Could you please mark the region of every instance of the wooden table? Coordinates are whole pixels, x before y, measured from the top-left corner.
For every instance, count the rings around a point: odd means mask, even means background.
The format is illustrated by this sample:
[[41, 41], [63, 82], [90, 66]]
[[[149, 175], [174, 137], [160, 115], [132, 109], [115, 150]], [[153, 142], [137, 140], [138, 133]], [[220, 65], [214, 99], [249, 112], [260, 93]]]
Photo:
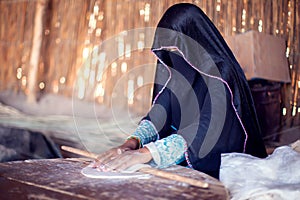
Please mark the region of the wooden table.
[[17, 161], [4, 163], [0, 163], [0, 200], [11, 199], [94, 199], [157, 199], [211, 199], [215, 200], [228, 199], [228, 194], [222, 183], [206, 174], [179, 166], [175, 166], [165, 169], [174, 173], [208, 182], [210, 185], [208, 189], [199, 188], [182, 183], [153, 176], [148, 179], [94, 179], [85, 177], [80, 173], [81, 169], [91, 162], [84, 158], [71, 158], [69, 159], [49, 159], [35, 160]]

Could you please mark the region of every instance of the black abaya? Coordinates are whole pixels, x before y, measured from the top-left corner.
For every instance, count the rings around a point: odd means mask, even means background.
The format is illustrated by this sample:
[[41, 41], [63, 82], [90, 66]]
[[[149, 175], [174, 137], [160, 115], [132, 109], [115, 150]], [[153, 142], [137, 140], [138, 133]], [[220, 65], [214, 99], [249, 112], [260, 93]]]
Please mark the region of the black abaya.
[[158, 58], [153, 96], [153, 107], [145, 118], [151, 121], [156, 127], [161, 138], [174, 134], [181, 134], [187, 143], [186, 161], [192, 167], [218, 178], [221, 159], [221, 153], [236, 152], [244, 152], [259, 157], [267, 157], [266, 151], [262, 140], [254, 106], [249, 87], [243, 72], [226, 43], [217, 29], [201, 9], [191, 4], [183, 3], [174, 5], [167, 10], [159, 22], [155, 35], [152, 51]]

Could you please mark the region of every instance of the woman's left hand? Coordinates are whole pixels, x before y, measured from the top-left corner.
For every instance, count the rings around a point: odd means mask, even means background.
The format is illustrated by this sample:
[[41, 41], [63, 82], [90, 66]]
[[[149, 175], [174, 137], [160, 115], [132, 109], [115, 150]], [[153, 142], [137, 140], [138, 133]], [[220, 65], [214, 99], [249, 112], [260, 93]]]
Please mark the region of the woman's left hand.
[[131, 150], [122, 152], [122, 153], [113, 159], [108, 161], [105, 162], [107, 163], [100, 163], [103, 164], [99, 167], [101, 171], [121, 171], [126, 169], [136, 164], [143, 164], [148, 162], [151, 161], [152, 157], [152, 156], [149, 150], [145, 147], [137, 150]]

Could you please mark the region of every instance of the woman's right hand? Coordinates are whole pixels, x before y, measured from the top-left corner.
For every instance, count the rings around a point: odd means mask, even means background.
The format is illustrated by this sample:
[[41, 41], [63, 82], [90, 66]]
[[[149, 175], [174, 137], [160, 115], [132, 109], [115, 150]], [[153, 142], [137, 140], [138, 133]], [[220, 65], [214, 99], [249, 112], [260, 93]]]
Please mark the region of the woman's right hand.
[[94, 161], [92, 165], [92, 167], [97, 168], [101, 168], [99, 169], [104, 170], [105, 168], [104, 163], [106, 163], [114, 159], [119, 155], [125, 152], [126, 151], [139, 149], [139, 141], [135, 139], [130, 139], [125, 142], [125, 143], [118, 147], [113, 148], [98, 155], [96, 159]]

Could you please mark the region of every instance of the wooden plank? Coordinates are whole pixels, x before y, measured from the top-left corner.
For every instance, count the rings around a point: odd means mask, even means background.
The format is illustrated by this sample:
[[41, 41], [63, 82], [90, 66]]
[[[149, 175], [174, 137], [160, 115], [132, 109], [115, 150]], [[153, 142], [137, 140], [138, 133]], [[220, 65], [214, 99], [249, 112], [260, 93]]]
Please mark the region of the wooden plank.
[[191, 186], [174, 181], [152, 176], [148, 179], [93, 179], [85, 177], [80, 173], [81, 169], [90, 163], [90, 160], [84, 159], [50, 159], [46, 160], [37, 160], [19, 161], [4, 163], [0, 163], [0, 184], [6, 187], [5, 192], [0, 193], [0, 199], [8, 199], [7, 196], [13, 197], [19, 195], [25, 197], [29, 195], [43, 195], [46, 197], [69, 199], [139, 199], [141, 198], [146, 199], [228, 199], [228, 195], [226, 190], [222, 184], [217, 180], [200, 172], [179, 166], [174, 166], [165, 170], [188, 177], [192, 177], [204, 181], [209, 182], [211, 188], [205, 189]]
[[40, 185], [36, 185], [29, 182], [26, 182], [10, 178], [0, 177], [1, 192], [2, 191], [6, 191], [0, 193], [0, 197], [2, 200], [9, 199], [20, 199], [18, 200], [25, 199], [92, 199], [86, 197], [82, 195], [81, 196], [66, 192], [62, 190], [58, 190]]

